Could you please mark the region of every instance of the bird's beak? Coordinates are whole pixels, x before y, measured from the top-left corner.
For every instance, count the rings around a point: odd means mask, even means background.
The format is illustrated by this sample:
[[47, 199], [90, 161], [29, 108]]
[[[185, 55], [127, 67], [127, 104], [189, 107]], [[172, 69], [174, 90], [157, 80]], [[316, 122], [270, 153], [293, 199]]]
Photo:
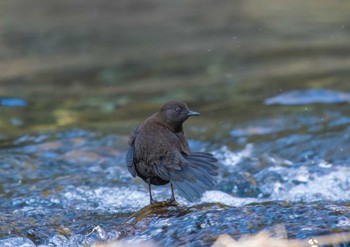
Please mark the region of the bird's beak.
[[191, 116], [196, 116], [200, 115], [200, 113], [193, 111], [189, 110], [188, 114], [186, 115]]

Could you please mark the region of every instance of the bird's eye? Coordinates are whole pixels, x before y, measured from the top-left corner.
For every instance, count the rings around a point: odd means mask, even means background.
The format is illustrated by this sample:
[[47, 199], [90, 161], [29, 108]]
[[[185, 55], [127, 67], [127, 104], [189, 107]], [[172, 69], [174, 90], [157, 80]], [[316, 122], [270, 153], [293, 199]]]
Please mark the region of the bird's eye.
[[180, 107], [176, 107], [175, 110], [176, 112], [180, 112], [181, 111]]

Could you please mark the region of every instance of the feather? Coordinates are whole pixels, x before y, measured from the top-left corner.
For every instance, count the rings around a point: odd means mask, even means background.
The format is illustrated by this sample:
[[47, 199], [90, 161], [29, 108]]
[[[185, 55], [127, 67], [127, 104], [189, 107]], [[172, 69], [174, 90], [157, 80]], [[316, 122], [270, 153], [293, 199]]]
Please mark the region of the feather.
[[192, 202], [201, 197], [204, 192], [211, 189], [215, 186], [216, 182], [215, 177], [218, 173], [217, 174], [218, 166], [214, 163], [217, 161], [212, 155], [205, 153], [201, 153], [197, 152], [189, 155], [182, 155], [185, 159], [185, 165], [183, 165], [181, 170], [177, 170], [171, 169], [169, 173], [170, 180], [180, 194], [188, 200]]

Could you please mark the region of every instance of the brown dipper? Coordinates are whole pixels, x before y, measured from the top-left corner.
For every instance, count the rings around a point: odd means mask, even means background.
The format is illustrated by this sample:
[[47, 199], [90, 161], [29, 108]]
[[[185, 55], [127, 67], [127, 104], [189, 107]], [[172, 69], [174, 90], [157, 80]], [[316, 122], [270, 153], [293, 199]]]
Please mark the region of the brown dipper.
[[200, 115], [198, 113], [190, 110], [184, 102], [178, 101], [170, 101], [161, 107], [159, 111], [151, 116], [135, 129], [131, 135], [129, 141], [129, 148], [126, 157], [127, 166], [128, 170], [133, 177], [140, 176], [149, 186], [150, 204], [156, 203], [152, 198], [151, 185], [164, 185], [170, 182], [172, 195], [169, 202], [176, 202], [174, 192], [174, 186], [181, 196], [192, 202], [196, 199], [200, 198], [205, 191], [212, 189], [216, 182], [215, 178], [218, 168], [216, 164], [217, 160], [210, 153], [198, 152], [191, 152], [186, 137], [185, 137], [182, 124], [188, 117]]

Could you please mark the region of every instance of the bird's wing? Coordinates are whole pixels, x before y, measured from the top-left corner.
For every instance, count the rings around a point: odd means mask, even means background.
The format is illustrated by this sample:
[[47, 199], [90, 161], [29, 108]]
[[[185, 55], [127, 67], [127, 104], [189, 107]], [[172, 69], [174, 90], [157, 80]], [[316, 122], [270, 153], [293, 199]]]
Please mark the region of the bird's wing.
[[130, 174], [134, 177], [136, 177], [136, 170], [134, 161], [135, 155], [135, 149], [134, 144], [136, 137], [138, 133], [138, 128], [134, 130], [129, 139], [129, 148], [127, 152], [126, 157], [127, 168]]
[[181, 153], [186, 154], [186, 155], [190, 154], [190, 150], [187, 139], [186, 138], [183, 131], [182, 132], [176, 133], [176, 135], [178, 139], [180, 146]]
[[207, 190], [212, 189], [216, 183], [216, 179], [215, 178], [218, 174], [218, 166], [215, 164], [217, 161], [212, 154], [199, 152], [188, 154], [180, 154], [182, 158], [179, 158], [179, 162], [177, 167], [180, 167], [180, 169], [175, 169], [169, 168], [168, 171], [169, 177], [171, 182], [183, 197], [192, 202], [196, 199], [200, 198], [203, 193]]
[[127, 152], [126, 157], [127, 168], [130, 174], [134, 177], [136, 177], [136, 171], [134, 163], [134, 148], [133, 146], [129, 148]]

